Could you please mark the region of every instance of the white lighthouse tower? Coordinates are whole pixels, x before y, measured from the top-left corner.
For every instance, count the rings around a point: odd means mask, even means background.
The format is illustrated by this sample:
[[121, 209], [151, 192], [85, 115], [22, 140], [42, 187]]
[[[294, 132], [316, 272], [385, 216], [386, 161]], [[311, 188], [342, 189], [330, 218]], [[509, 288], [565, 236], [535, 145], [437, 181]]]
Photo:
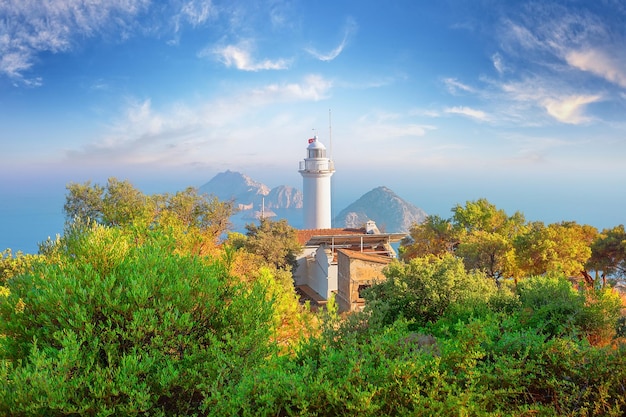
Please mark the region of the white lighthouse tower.
[[299, 167], [299, 171], [303, 178], [304, 229], [327, 229], [331, 228], [331, 177], [335, 171], [333, 162], [326, 155], [326, 147], [315, 137], [309, 140], [309, 144], [307, 148], [307, 158], [300, 162]]

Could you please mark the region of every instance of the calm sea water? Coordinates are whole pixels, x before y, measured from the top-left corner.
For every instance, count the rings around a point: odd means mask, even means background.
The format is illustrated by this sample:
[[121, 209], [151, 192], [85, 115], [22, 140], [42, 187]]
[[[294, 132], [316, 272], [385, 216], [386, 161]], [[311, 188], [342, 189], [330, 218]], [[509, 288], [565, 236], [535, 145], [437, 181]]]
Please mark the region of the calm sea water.
[[38, 243], [45, 241], [49, 237], [53, 238], [58, 234], [62, 233], [64, 224], [63, 205], [66, 198], [62, 192], [57, 195], [17, 192], [8, 192], [4, 191], [0, 199], [0, 251], [10, 248], [14, 252], [21, 251], [25, 253], [38, 253]]

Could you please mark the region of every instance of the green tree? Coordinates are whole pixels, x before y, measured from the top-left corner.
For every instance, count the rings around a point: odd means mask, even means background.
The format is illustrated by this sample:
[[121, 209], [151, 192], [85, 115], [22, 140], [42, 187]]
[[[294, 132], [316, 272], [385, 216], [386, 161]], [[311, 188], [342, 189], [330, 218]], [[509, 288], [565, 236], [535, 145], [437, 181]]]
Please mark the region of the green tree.
[[277, 268], [294, 268], [296, 265], [296, 255], [303, 249], [297, 239], [295, 229], [289, 225], [285, 218], [278, 221], [273, 221], [269, 219], [261, 219], [259, 225], [251, 224], [246, 225], [247, 237], [244, 244], [244, 248], [250, 252], [259, 255], [269, 264]]
[[515, 241], [517, 264], [521, 271], [527, 276], [544, 274], [550, 272], [560, 272], [570, 277], [581, 277], [586, 275], [586, 264], [591, 255], [591, 244], [597, 234], [597, 230], [591, 226], [578, 224], [574, 222], [553, 223], [546, 226], [541, 222], [533, 222], [526, 233], [517, 237]]
[[195, 228], [206, 231], [218, 236], [227, 231], [231, 225], [229, 220], [234, 211], [233, 201], [220, 201], [217, 197], [204, 194], [198, 194], [197, 188], [189, 187], [182, 191], [172, 194], [156, 194], [151, 197], [155, 202], [157, 213], [157, 220], [164, 224], [172, 223], [183, 226], [185, 228]]
[[418, 257], [423, 257], [429, 255], [443, 256], [445, 254], [453, 252], [458, 242], [457, 234], [450, 220], [442, 218], [436, 215], [429, 215], [422, 223], [412, 225], [410, 231], [409, 237], [404, 239], [401, 243], [400, 250], [400, 255], [403, 260], [409, 260]]
[[498, 209], [484, 198], [476, 201], [469, 201], [463, 206], [458, 205], [453, 208], [453, 224], [459, 235], [459, 242], [455, 253], [464, 259], [465, 264], [468, 269], [476, 269], [482, 271], [497, 282], [502, 278], [516, 277], [517, 273], [514, 254], [513, 239], [525, 230], [526, 224], [524, 217], [519, 211], [509, 217], [504, 210]]
[[102, 200], [102, 220], [103, 224], [113, 226], [126, 226], [135, 223], [146, 224], [150, 224], [154, 214], [154, 208], [151, 199], [136, 188], [127, 180], [121, 181], [114, 178], [109, 178]]
[[140, 219], [149, 222], [149, 218], [154, 212], [148, 203], [149, 199], [128, 181], [120, 181], [113, 177], [108, 179], [107, 185], [103, 186], [87, 182], [83, 184], [71, 183], [67, 186], [68, 192], [64, 209], [68, 221], [80, 220], [84, 222], [90, 220], [109, 226], [123, 226], [131, 224]]
[[97, 184], [92, 185], [90, 180], [82, 184], [71, 183], [66, 186], [67, 191], [66, 200], [64, 207], [65, 216], [67, 221], [79, 220], [83, 221], [90, 219], [100, 223], [103, 223], [103, 197], [106, 189], [102, 186]]
[[189, 245], [202, 245], [201, 241], [206, 237], [210, 240], [214, 240], [221, 236], [230, 226], [230, 218], [234, 212], [233, 201], [223, 202], [213, 196], [198, 193], [196, 189], [191, 187], [176, 193], [145, 195], [129, 182], [110, 178], [105, 186], [93, 185], [89, 182], [82, 184], [69, 184], [64, 208], [67, 221], [79, 221], [85, 223], [91, 220], [103, 225], [121, 227], [165, 227], [177, 230], [179, 240], [186, 240]]
[[604, 281], [607, 277], [626, 277], [626, 232], [623, 224], [609, 229], [604, 229], [596, 238], [591, 245], [591, 256], [588, 262], [588, 268], [598, 271]]

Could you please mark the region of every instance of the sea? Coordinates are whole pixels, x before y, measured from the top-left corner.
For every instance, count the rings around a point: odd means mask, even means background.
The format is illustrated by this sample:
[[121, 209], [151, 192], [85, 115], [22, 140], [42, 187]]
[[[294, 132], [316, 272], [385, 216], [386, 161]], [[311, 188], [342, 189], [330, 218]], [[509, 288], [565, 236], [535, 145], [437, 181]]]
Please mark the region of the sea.
[[39, 243], [44, 242], [49, 238], [54, 239], [57, 234], [62, 234], [64, 226], [64, 220], [63, 205], [65, 201], [65, 196], [62, 192], [58, 195], [19, 193], [4, 194], [0, 200], [0, 252], [10, 248], [13, 253], [20, 251], [29, 254], [38, 253]]

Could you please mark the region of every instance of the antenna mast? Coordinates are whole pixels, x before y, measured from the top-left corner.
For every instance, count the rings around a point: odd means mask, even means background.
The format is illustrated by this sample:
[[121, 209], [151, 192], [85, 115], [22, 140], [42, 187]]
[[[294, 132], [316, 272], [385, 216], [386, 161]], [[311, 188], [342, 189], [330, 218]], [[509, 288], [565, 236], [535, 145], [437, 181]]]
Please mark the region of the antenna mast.
[[330, 155], [329, 155], [331, 160], [332, 158], [332, 132], [331, 113], [331, 109], [329, 109], [329, 139]]

